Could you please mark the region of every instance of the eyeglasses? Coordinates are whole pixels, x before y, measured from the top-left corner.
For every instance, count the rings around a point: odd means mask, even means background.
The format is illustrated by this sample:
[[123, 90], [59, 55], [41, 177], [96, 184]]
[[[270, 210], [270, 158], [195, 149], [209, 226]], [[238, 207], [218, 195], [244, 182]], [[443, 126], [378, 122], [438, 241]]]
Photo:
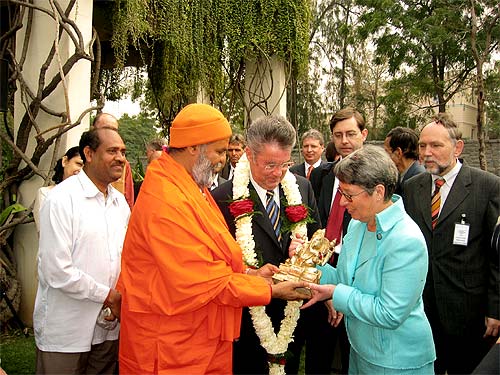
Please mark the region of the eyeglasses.
[[353, 202], [353, 197], [355, 197], [363, 193], [363, 192], [367, 192], [364, 189], [358, 193], [354, 194], [348, 194], [342, 191], [339, 186], [339, 188], [337, 189], [340, 194], [345, 197], [345, 199], [349, 202]]
[[265, 164], [264, 166], [264, 170], [267, 172], [276, 171], [274, 170], [280, 169], [282, 170], [287, 169], [293, 165], [294, 163], [293, 161], [289, 161], [281, 164], [273, 163]]
[[334, 139], [340, 140], [343, 139], [344, 136], [349, 139], [353, 139], [357, 137], [360, 133], [355, 131], [349, 131], [345, 133], [340, 132], [336, 132], [332, 134]]

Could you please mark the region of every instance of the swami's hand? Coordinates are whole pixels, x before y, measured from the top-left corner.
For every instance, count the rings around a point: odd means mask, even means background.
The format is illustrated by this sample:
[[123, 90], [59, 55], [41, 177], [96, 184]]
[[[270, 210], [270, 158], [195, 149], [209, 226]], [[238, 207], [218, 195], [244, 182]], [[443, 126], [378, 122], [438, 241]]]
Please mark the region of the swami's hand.
[[271, 285], [272, 293], [272, 298], [280, 298], [280, 299], [296, 301], [310, 298], [310, 296], [296, 289], [299, 288], [304, 288], [308, 287], [308, 283], [305, 282], [285, 281], [275, 284]]
[[335, 287], [335, 285], [329, 284], [321, 285], [313, 283], [308, 283], [307, 287], [311, 290], [312, 294], [312, 298], [305, 304], [301, 308], [303, 309], [308, 307], [319, 301], [323, 301], [332, 298]]
[[486, 329], [483, 337], [486, 338], [487, 336], [498, 337], [500, 332], [500, 320], [488, 317], [485, 317], [485, 323]]

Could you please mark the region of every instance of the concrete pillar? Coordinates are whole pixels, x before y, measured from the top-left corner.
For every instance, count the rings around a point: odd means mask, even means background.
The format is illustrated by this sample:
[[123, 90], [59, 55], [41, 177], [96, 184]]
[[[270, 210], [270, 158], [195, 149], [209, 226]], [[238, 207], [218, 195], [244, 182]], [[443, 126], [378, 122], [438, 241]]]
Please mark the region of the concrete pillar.
[[275, 57], [273, 57], [268, 60], [264, 59], [258, 60], [246, 60], [245, 81], [245, 106], [250, 109], [250, 114], [245, 110], [245, 124], [249, 123], [248, 115], [250, 115], [250, 120], [252, 121], [264, 115], [276, 114], [281, 115], [286, 117], [286, 79], [284, 65], [283, 61]]
[[[34, 223], [17, 226], [14, 236], [14, 251], [16, 255], [18, 278], [22, 287], [20, 317], [28, 325], [32, 325], [32, 316], [37, 286], [37, 279], [36, 260], [38, 249], [38, 237]], [[54, 20], [44, 13], [35, 10], [25, 65], [22, 73], [26, 84], [36, 93], [38, 85], [40, 68], [45, 61], [57, 35], [56, 25]], [[91, 66], [90, 61], [82, 59], [73, 66], [66, 79], [71, 120], [75, 121], [85, 109], [90, 108], [90, 82]], [[69, 17], [76, 23], [82, 35], [87, 53], [92, 35], [92, 23], [93, 1], [77, 1]], [[43, 184], [43, 180], [36, 176], [23, 182], [19, 190], [19, 202], [26, 207], [30, 206], [35, 199], [37, 191]], [[80, 136], [89, 126], [88, 114], [81, 125], [66, 133], [61, 141], [57, 156], [61, 157], [68, 148], [78, 145]], [[62, 83], [57, 88], [43, 103], [56, 112], [66, 111], [66, 103]], [[72, 41], [64, 31], [58, 43], [60, 60], [62, 65], [72, 55], [75, 49]], [[14, 114], [15, 133], [25, 113], [25, 109], [19, 88], [15, 95]], [[42, 131], [61, 123], [60, 119], [39, 111], [36, 120]], [[52, 146], [42, 158], [39, 165], [42, 170], [48, 172], [54, 150]], [[16, 43], [16, 56], [19, 61], [23, 46], [24, 35], [26, 27], [18, 32]], [[53, 76], [60, 74], [56, 57], [47, 71], [45, 82], [50, 82]], [[31, 156], [35, 145], [35, 131], [32, 130], [26, 154]], [[34, 0], [35, 4], [50, 10], [50, 3], [45, 0]], [[66, 8], [68, 0], [59, 0], [62, 8]], [[50, 132], [45, 137], [54, 134]]]

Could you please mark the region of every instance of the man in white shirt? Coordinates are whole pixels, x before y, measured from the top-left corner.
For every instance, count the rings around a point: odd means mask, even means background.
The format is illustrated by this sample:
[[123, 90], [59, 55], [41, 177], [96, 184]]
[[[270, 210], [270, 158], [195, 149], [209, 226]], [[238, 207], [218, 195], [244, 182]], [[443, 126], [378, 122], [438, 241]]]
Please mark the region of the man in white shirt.
[[[121, 252], [130, 212], [129, 207], [123, 195], [109, 184], [121, 177], [125, 162], [125, 146], [116, 129], [104, 127], [85, 132], [80, 139], [79, 150], [84, 163], [83, 170], [77, 175], [68, 178], [55, 187], [48, 196], [40, 214], [40, 235], [38, 265], [39, 281], [34, 313], [34, 327], [37, 350], [37, 374], [112, 374], [116, 371], [119, 326], [102, 328], [119, 318], [121, 297], [114, 288], [120, 272]], [[110, 307], [111, 314], [97, 323], [101, 310]]]

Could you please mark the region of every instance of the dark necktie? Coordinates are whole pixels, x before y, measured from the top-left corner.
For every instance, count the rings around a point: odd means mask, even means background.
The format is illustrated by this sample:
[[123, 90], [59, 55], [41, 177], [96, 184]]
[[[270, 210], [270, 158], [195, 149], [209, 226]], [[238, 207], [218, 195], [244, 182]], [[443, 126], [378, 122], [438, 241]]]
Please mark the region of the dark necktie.
[[306, 177], [309, 181], [310, 177], [310, 176], [314, 168], [311, 164], [308, 168]]
[[431, 208], [432, 228], [434, 229], [437, 223], [440, 211], [441, 200], [441, 196], [440, 189], [445, 182], [444, 178], [439, 178], [435, 180], [435, 188], [431, 201]]
[[279, 242], [281, 238], [280, 230], [281, 226], [280, 214], [280, 210], [277, 204], [274, 199], [274, 193], [271, 189], [266, 192], [266, 211], [269, 217], [272, 226]]
[[335, 196], [333, 204], [328, 218], [325, 235], [326, 238], [331, 241], [336, 238], [336, 245], [340, 242], [343, 225], [343, 221], [345, 209], [345, 207], [340, 205], [341, 194], [337, 189]]

